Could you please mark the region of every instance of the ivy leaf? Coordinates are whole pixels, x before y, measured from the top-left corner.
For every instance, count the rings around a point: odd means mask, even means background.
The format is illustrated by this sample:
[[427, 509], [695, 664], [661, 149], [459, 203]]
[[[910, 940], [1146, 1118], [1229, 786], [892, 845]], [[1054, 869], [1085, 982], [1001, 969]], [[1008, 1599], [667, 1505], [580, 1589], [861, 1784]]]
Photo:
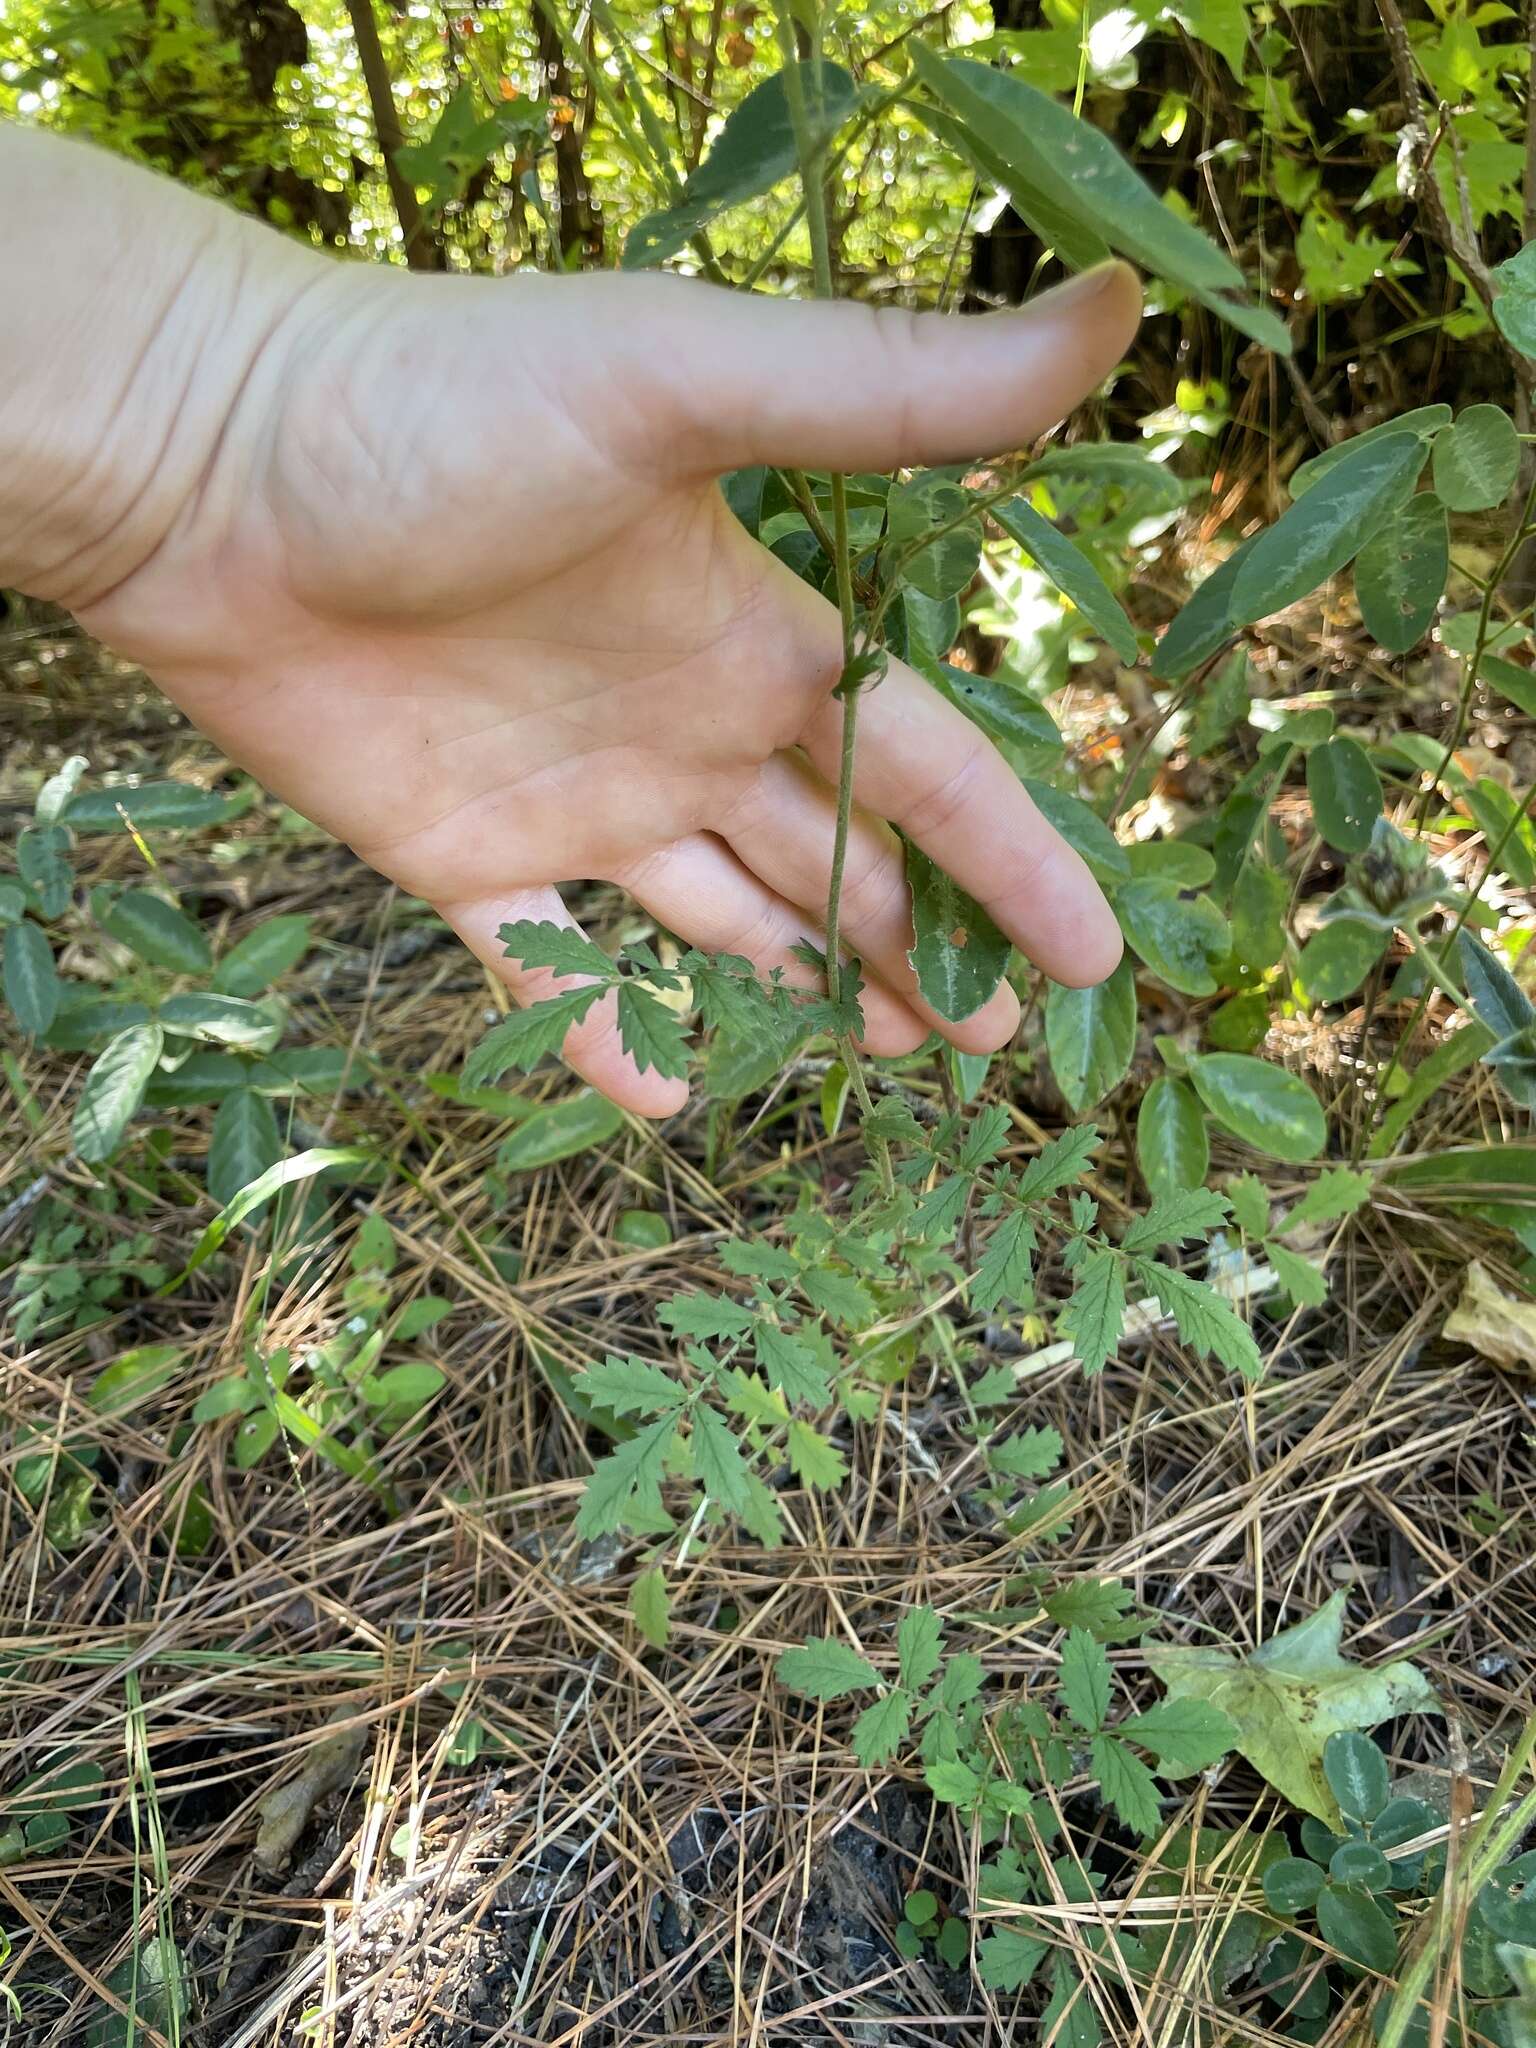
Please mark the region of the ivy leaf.
[[667, 1415], [645, 1427], [601, 1459], [589, 1479], [574, 1523], [576, 1534], [587, 1540], [617, 1532], [631, 1517], [651, 1524], [663, 1516], [660, 1485], [678, 1429], [676, 1416]]
[[1204, 1188], [1178, 1191], [1155, 1199], [1145, 1215], [1135, 1219], [1121, 1240], [1121, 1249], [1129, 1253], [1145, 1252], [1160, 1246], [1204, 1239], [1227, 1220], [1231, 1206], [1226, 1197]]
[[824, 1408], [830, 1399], [829, 1383], [811, 1347], [792, 1333], [760, 1319], [753, 1325], [753, 1350], [755, 1359], [771, 1386], [778, 1389], [790, 1403], [803, 1401], [816, 1408]]
[[695, 1474], [706, 1494], [730, 1513], [738, 1515], [751, 1507], [747, 1468], [731, 1429], [715, 1409], [701, 1403], [692, 1411], [691, 1446]]
[[1414, 1664], [1400, 1661], [1368, 1669], [1345, 1659], [1339, 1651], [1347, 1596], [1341, 1591], [1313, 1616], [1269, 1640], [1246, 1658], [1219, 1649], [1147, 1647], [1147, 1661], [1173, 1700], [1204, 1700], [1220, 1707], [1238, 1729], [1236, 1748], [1287, 1801], [1338, 1832], [1343, 1821], [1322, 1765], [1327, 1739], [1338, 1730], [1371, 1728], [1401, 1713], [1441, 1711], [1432, 1687]]
[[910, 892], [915, 940], [908, 957], [926, 1002], [945, 1019], [955, 1023], [977, 1012], [1000, 986], [1010, 957], [1011, 943], [983, 910], [912, 841], [905, 842], [906, 875]]
[[1068, 1631], [1062, 1650], [1059, 1681], [1059, 1691], [1064, 1706], [1073, 1721], [1088, 1734], [1101, 1730], [1108, 1714], [1111, 1692], [1111, 1675], [1109, 1662], [1102, 1646], [1087, 1629], [1073, 1628]]
[[1138, 1281], [1156, 1297], [1164, 1312], [1172, 1316], [1181, 1338], [1202, 1357], [1213, 1353], [1219, 1361], [1249, 1380], [1256, 1380], [1262, 1373], [1262, 1361], [1250, 1327], [1211, 1287], [1185, 1274], [1146, 1258], [1133, 1262]]
[[1257, 534], [1232, 583], [1230, 618], [1236, 626], [1274, 614], [1306, 597], [1346, 565], [1410, 490], [1425, 462], [1426, 446], [1414, 433], [1391, 432], [1379, 439], [1357, 436], [1339, 457], [1273, 525]]
[[617, 989], [617, 1018], [621, 1043], [640, 1071], [653, 1070], [668, 1078], [683, 1079], [688, 1071], [687, 1031], [682, 1019], [642, 983], [632, 979], [621, 982]]
[[471, 1087], [493, 1083], [511, 1068], [529, 1072], [542, 1058], [559, 1052], [569, 1029], [582, 1021], [604, 992], [600, 985], [569, 990], [556, 997], [513, 1012], [488, 1032], [465, 1061], [464, 1080]]
[[866, 1657], [840, 1638], [818, 1637], [782, 1652], [775, 1668], [779, 1683], [796, 1695], [820, 1701], [831, 1701], [880, 1684], [878, 1672]]
[[1088, 1162], [1100, 1143], [1100, 1134], [1096, 1125], [1088, 1123], [1072, 1126], [1047, 1143], [1036, 1157], [1025, 1166], [1015, 1191], [1019, 1201], [1027, 1203], [1042, 1201], [1082, 1179], [1088, 1168]]
[[941, 1658], [943, 1625], [935, 1609], [923, 1606], [912, 1610], [903, 1617], [898, 1629], [899, 1682], [902, 1687], [914, 1692], [920, 1690], [937, 1671]]
[[911, 1723], [912, 1699], [906, 1691], [897, 1687], [873, 1703], [860, 1715], [851, 1732], [851, 1744], [856, 1760], [863, 1769], [870, 1770], [890, 1760], [906, 1738]]
[[615, 979], [616, 967], [610, 957], [578, 928], [550, 920], [521, 920], [501, 925], [498, 935], [508, 958], [530, 968], [546, 968], [561, 974], [594, 976], [606, 982]]
[[790, 1423], [788, 1435], [788, 1455], [791, 1466], [804, 1484], [823, 1491], [835, 1490], [847, 1476], [846, 1462], [838, 1448], [806, 1422], [795, 1420]]
[[1116, 1351], [1124, 1321], [1125, 1301], [1123, 1270], [1119, 1255], [1105, 1247], [1091, 1249], [1076, 1271], [1074, 1291], [1059, 1320], [1060, 1334], [1069, 1341], [1085, 1373], [1099, 1372]]
[[1034, 1301], [1032, 1259], [1037, 1237], [1027, 1213], [1015, 1208], [996, 1224], [987, 1242], [970, 1289], [971, 1306], [979, 1313], [986, 1313], [1006, 1302], [1025, 1309]]
[[1090, 1746], [1091, 1765], [1099, 1779], [1102, 1795], [1122, 1822], [1131, 1832], [1144, 1837], [1156, 1833], [1161, 1825], [1160, 1802], [1155, 1780], [1145, 1764], [1112, 1735], [1100, 1733], [1093, 1736]]
[[1237, 1745], [1238, 1728], [1228, 1715], [1207, 1700], [1167, 1698], [1118, 1725], [1117, 1735], [1152, 1752], [1170, 1773], [1186, 1773], [1203, 1769], [1227, 1755]]
[[667, 1414], [682, 1407], [687, 1399], [686, 1391], [660, 1367], [631, 1355], [610, 1357], [578, 1374], [577, 1386], [593, 1405], [620, 1415], [633, 1414], [650, 1415]]

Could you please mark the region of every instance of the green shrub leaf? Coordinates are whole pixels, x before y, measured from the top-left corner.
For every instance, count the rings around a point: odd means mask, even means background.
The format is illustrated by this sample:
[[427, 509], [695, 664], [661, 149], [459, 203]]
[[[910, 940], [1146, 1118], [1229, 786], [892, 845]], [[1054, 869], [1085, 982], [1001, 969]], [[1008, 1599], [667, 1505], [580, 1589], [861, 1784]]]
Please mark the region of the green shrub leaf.
[[1230, 617], [1234, 625], [1246, 624], [1280, 611], [1313, 592], [1348, 563], [1408, 492], [1425, 463], [1425, 443], [1413, 433], [1393, 432], [1378, 438], [1362, 436], [1271, 526], [1258, 535], [1233, 580]]
[[1149, 1086], [1137, 1112], [1136, 1135], [1137, 1160], [1152, 1195], [1162, 1196], [1203, 1185], [1209, 1166], [1209, 1141], [1204, 1113], [1192, 1088], [1183, 1080], [1161, 1075]]
[[1512, 421], [1497, 405], [1479, 403], [1462, 412], [1453, 425], [1439, 434], [1434, 443], [1432, 470], [1435, 494], [1450, 511], [1467, 512], [1491, 509], [1503, 503], [1515, 485], [1520, 464], [1520, 440]]
[[1106, 982], [1081, 989], [1053, 983], [1048, 990], [1045, 1014], [1046, 1041], [1053, 1074], [1071, 1110], [1079, 1114], [1104, 1098], [1122, 1081], [1128, 1071], [1135, 1044], [1137, 1011], [1133, 967], [1123, 959]]
[[1321, 1153], [1327, 1137], [1326, 1119], [1316, 1096], [1304, 1081], [1269, 1062], [1246, 1054], [1218, 1053], [1192, 1056], [1189, 1076], [1205, 1108], [1225, 1128], [1261, 1152], [1296, 1164]]
[[163, 1051], [164, 1035], [159, 1023], [151, 1022], [129, 1028], [111, 1038], [88, 1072], [74, 1118], [73, 1133], [77, 1154], [88, 1163], [99, 1164], [111, 1157], [121, 1141], [128, 1122], [140, 1106]]
[[1383, 795], [1379, 776], [1363, 745], [1348, 736], [1336, 736], [1309, 750], [1306, 767], [1307, 787], [1317, 827], [1331, 846], [1344, 853], [1359, 854], [1369, 849], [1377, 819], [1383, 814]]
[[908, 957], [925, 1000], [943, 1017], [954, 1023], [976, 1013], [1000, 986], [1010, 957], [1011, 943], [982, 909], [911, 840], [905, 843], [906, 874], [911, 897], [915, 941]]
[[1382, 524], [1361, 549], [1354, 568], [1356, 593], [1365, 627], [1387, 652], [1400, 655], [1417, 644], [1433, 621], [1446, 585], [1450, 562], [1448, 525], [1444, 506], [1430, 492], [1414, 495]]

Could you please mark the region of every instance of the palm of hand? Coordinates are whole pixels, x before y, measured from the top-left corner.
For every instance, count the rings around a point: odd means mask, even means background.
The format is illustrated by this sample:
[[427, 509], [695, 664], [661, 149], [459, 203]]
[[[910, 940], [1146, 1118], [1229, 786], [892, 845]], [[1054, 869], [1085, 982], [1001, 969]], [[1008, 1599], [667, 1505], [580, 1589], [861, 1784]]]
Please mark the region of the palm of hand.
[[[689, 359], [697, 291], [629, 280], [458, 286], [454, 303], [408, 282], [348, 271], [299, 308], [249, 380], [213, 467], [175, 533], [90, 621], [137, 660], [232, 757], [412, 894], [429, 899], [478, 956], [529, 1001], [554, 981], [506, 962], [495, 933], [515, 917], [567, 917], [553, 884], [582, 877], [616, 881], [683, 939], [804, 978], [790, 948], [816, 930], [830, 865], [841, 710], [830, 694], [842, 664], [837, 613], [745, 534], [719, 496], [708, 359]], [[895, 817], [1051, 969], [1074, 981], [1098, 978], [1115, 953], [1080, 865], [1040, 824], [1003, 762], [920, 678], [898, 669], [869, 696], [845, 896], [846, 942], [865, 959], [867, 1044], [878, 1053], [910, 1049], [933, 1025], [904, 958], [910, 932]], [[599, 1086], [648, 1114], [679, 1107], [683, 1085], [633, 1069], [601, 1004], [567, 1040], [567, 1058]], [[969, 1049], [990, 1049], [1012, 1031], [1017, 1009], [1007, 989], [948, 1036]]]

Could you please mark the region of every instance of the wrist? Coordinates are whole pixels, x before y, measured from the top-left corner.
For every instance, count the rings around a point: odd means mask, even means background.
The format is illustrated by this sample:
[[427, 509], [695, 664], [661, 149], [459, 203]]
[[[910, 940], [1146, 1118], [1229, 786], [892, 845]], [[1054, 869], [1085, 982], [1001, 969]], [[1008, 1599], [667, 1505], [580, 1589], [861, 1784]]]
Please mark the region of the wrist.
[[0, 583], [81, 611], [100, 604], [153, 557], [194, 497], [217, 451], [238, 394], [270, 339], [322, 260], [282, 240], [276, 233], [93, 148], [0, 126], [0, 257], [12, 285], [0, 347]]

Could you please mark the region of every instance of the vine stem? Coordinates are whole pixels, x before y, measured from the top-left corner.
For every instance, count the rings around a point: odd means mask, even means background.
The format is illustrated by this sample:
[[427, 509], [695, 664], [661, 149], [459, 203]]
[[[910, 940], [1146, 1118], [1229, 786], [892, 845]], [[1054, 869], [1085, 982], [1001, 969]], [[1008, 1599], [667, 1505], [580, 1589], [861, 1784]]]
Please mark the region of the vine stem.
[[[842, 642], [842, 682], [839, 689], [843, 718], [834, 843], [825, 916], [827, 988], [834, 1006], [842, 1001], [843, 980], [839, 941], [841, 900], [852, 811], [860, 684], [849, 676], [859, 632], [851, 563], [846, 479], [835, 470], [830, 477], [833, 554]], [[836, 296], [823, 179], [822, 148], [813, 129], [805, 92], [804, 71], [820, 67], [805, 65], [797, 45], [791, 8], [785, 3], [775, 10], [776, 32], [782, 58], [785, 96], [796, 141], [816, 296], [829, 301]], [[873, 1106], [852, 1034], [839, 1036], [839, 1048], [864, 1119], [873, 1115]], [[888, 1144], [881, 1137], [869, 1141], [883, 1187], [889, 1195], [895, 1185]]]

